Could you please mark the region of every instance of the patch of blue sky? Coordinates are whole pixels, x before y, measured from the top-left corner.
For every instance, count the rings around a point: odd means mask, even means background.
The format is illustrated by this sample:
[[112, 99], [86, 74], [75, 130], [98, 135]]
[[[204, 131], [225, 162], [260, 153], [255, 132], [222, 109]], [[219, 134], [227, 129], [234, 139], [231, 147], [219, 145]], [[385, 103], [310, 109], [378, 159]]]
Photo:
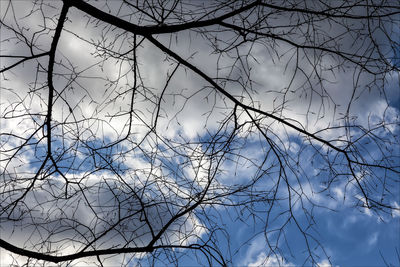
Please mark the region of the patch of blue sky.
[[[315, 250], [317, 243], [310, 238], [310, 248], [316, 255], [316, 263], [326, 262], [327, 256], [329, 256], [333, 266], [381, 266], [386, 261], [395, 265], [399, 263], [396, 252], [397, 245], [400, 240], [398, 225], [400, 217], [395, 213], [381, 211], [375, 212], [359, 205], [363, 204], [358, 201], [354, 179], [349, 176], [344, 156], [337, 153], [328, 153], [326, 162], [321, 156], [315, 156], [315, 148], [308, 147], [302, 150], [299, 164], [303, 169], [299, 176], [299, 180], [289, 173], [288, 181], [296, 188], [296, 182], [310, 184], [311, 191], [303, 188], [305, 194], [297, 197], [297, 201], [304, 200], [304, 207], [294, 207], [293, 214], [305, 232], [315, 237], [322, 245], [327, 255], [321, 249]], [[286, 198], [275, 202], [276, 207], [271, 213], [271, 218], [275, 218], [274, 223], [270, 224], [268, 229], [264, 229], [268, 208], [268, 202], [255, 202], [248, 205], [253, 205], [252, 210], [258, 210], [253, 215], [250, 211], [246, 216], [246, 209], [245, 205], [236, 210], [230, 209], [214, 210], [210, 209], [209, 215], [221, 219], [221, 223], [228, 233], [233, 233], [230, 239], [220, 243], [221, 251], [229, 251], [223, 247], [230, 247], [230, 251], [238, 251], [233, 257], [233, 266], [255, 262], [260, 253], [268, 254], [270, 250], [266, 247], [266, 243], [258, 241], [264, 234], [264, 230], [270, 231], [275, 227], [279, 230], [281, 225], [287, 220], [290, 214], [286, 212], [289, 208]], [[279, 243], [282, 253], [287, 259], [286, 263], [297, 265], [303, 265], [308, 256], [304, 237], [292, 219], [284, 228], [289, 246]], [[399, 185], [394, 173], [389, 174], [385, 171], [377, 168], [373, 174], [376, 178], [366, 177], [365, 179], [377, 180], [381, 181], [369, 181], [377, 188], [371, 193], [371, 197], [386, 197], [385, 203], [393, 204], [398, 198], [400, 192]], [[265, 247], [259, 250], [259, 254], [249, 255], [253, 242], [263, 243]], [[380, 193], [383, 188], [383, 182], [391, 183], [392, 195], [387, 195]], [[329, 169], [328, 162], [337, 162], [336, 170]], [[367, 141], [363, 141], [365, 146], [377, 150], [378, 146], [372, 147]], [[243, 221], [237, 220], [235, 213], [239, 210]], [[328, 207], [329, 209], [314, 207], [309, 199], [315, 204]], [[330, 191], [320, 193], [325, 186], [330, 187]], [[224, 240], [225, 235], [221, 232], [219, 240]], [[335, 172], [337, 177], [331, 180], [326, 178], [335, 176]], [[243, 200], [237, 197], [237, 204]], [[393, 179], [385, 179], [379, 180], [383, 177], [388, 177]], [[315, 171], [318, 165], [322, 170]], [[306, 180], [304, 174], [310, 175]], [[308, 229], [310, 222], [313, 227]], [[305, 213], [304, 209], [308, 210], [309, 214]], [[242, 247], [243, 241], [248, 241]], [[296, 157], [295, 152], [290, 155]], [[371, 186], [367, 182], [364, 186]], [[285, 190], [284, 186], [279, 190]], [[315, 219], [315, 223], [309, 219]], [[249, 150], [253, 149], [249, 145]], [[301, 145], [298, 138], [297, 142]], [[313, 194], [317, 195], [314, 199]], [[276, 231], [275, 235], [280, 232]], [[244, 261], [245, 257], [248, 262]], [[373, 159], [372, 155], [369, 159]]]

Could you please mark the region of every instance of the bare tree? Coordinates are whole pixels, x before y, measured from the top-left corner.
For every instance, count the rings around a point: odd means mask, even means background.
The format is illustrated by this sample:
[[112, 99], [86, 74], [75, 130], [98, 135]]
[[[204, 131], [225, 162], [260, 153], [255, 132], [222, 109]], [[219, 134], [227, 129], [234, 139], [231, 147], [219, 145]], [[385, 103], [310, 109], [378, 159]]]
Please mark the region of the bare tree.
[[[386, 220], [399, 213], [399, 110], [395, 107], [398, 99], [400, 1], [394, 0], [303, 0], [195, 1], [117, 0], [5, 1], [1, 2], [1, 172], [0, 193], [1, 247], [17, 256], [15, 264], [64, 264], [122, 264], [155, 265], [166, 264], [236, 265], [234, 259], [246, 244], [262, 233], [266, 243], [264, 264], [273, 257], [281, 265], [290, 256], [291, 230], [302, 236], [303, 260], [305, 265], [316, 265], [329, 255], [320, 241], [315, 213], [321, 210], [335, 210], [343, 203]], [[233, 240], [234, 229], [229, 225], [247, 225], [255, 233], [240, 244]]]

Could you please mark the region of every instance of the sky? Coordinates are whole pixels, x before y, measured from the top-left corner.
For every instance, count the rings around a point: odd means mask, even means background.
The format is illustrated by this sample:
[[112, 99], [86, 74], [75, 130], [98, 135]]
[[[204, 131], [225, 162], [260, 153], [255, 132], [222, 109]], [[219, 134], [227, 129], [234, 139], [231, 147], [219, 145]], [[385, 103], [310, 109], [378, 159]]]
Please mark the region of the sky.
[[[237, 107], [200, 76], [161, 51], [149, 41], [98, 21], [76, 8], [70, 8], [57, 49], [53, 83], [57, 90], [53, 110], [53, 152], [64, 177], [55, 173], [51, 163], [45, 163], [43, 174], [26, 196], [23, 203], [10, 213], [10, 204], [22, 194], [14, 189], [26, 188], [46, 157], [47, 146], [44, 127], [48, 90], [46, 73], [48, 57], [29, 60], [1, 74], [1, 194], [0, 234], [2, 239], [33, 250], [59, 249], [64, 256], [109, 227], [114, 228], [92, 245], [100, 249], [112, 246], [144, 246], [151, 238], [151, 230], [157, 232], [182, 207], [193, 203], [209, 183], [204, 203], [172, 224], [157, 244], [189, 245], [209, 241], [232, 266], [309, 266], [313, 263], [322, 266], [400, 266], [400, 187], [398, 174], [378, 168], [354, 167], [356, 175], [373, 199], [381, 198], [395, 209], [368, 209], [356, 182], [346, 167], [343, 155], [285, 125]], [[157, 35], [157, 40], [209, 76], [242, 103], [275, 115], [338, 146], [344, 146], [346, 140], [356, 140], [352, 158], [395, 165], [400, 156], [399, 139], [400, 92], [398, 71], [388, 71], [383, 83], [351, 64], [329, 54], [298, 50], [283, 42], [273, 43], [269, 38], [241, 43], [232, 30], [220, 32], [187, 30], [179, 33]], [[30, 49], [7, 25], [21, 30], [35, 46], [31, 50], [39, 54], [48, 50], [52, 40], [47, 28], [55, 28], [62, 1], [39, 1], [36, 5], [29, 1], [1, 2], [1, 69], [17, 61], [3, 55], [28, 55]], [[169, 265], [179, 258], [179, 266], [209, 265], [205, 256], [197, 251], [179, 248], [163, 254], [114, 255], [101, 258], [106, 266]], [[358, 38], [345, 32], [343, 26], [346, 20], [316, 21], [312, 30], [302, 27], [283, 36], [302, 43], [310, 32], [322, 38], [334, 37], [345, 51], [368, 51], [369, 47]], [[134, 10], [115, 1], [88, 1], [94, 6], [106, 12], [142, 25], [152, 24], [151, 19], [139, 13], [129, 16]], [[294, 21], [278, 13], [272, 13], [264, 21], [277, 33]], [[23, 264], [27, 259], [1, 249], [0, 265]], [[374, 35], [386, 57], [391, 58], [387, 39], [377, 29]], [[95, 257], [71, 262], [72, 266], [91, 266], [99, 263]], [[270, 144], [279, 150], [286, 174], [280, 177], [279, 158]], [[264, 138], [251, 119], [258, 120], [269, 139]], [[242, 185], [242, 194], [223, 195]], [[141, 210], [141, 201], [145, 201], [148, 218], [144, 219]], [[359, 22], [350, 20], [354, 29], [366, 26]], [[393, 22], [385, 22], [385, 29], [396, 28]], [[31, 137], [21, 150], [15, 150], [24, 140]], [[172, 15], [166, 23], [176, 24], [177, 19]], [[49, 242], [43, 248], [37, 245], [47, 238]], [[187, 10], [205, 11], [194, 5]], [[370, 135], [363, 133], [363, 129], [373, 129]], [[234, 136], [230, 144], [226, 143], [233, 131]], [[134, 41], [140, 45], [132, 51]], [[20, 221], [8, 220], [20, 216]], [[239, 45], [230, 49], [231, 42]], [[132, 59], [137, 56], [136, 68]], [[212, 9], [214, 2], [205, 7]]]

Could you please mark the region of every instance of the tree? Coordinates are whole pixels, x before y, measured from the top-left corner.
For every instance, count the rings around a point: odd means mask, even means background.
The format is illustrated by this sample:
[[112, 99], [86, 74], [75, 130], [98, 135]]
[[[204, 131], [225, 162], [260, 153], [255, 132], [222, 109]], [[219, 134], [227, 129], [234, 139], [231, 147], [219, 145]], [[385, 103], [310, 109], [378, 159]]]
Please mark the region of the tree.
[[[305, 265], [317, 265], [331, 257], [319, 237], [317, 213], [339, 210], [341, 204], [372, 214], [384, 222], [399, 216], [399, 119], [398, 98], [400, 2], [396, 0], [312, 1], [305, 0], [193, 1], [105, 1], [62, 0], [8, 1], [1, 1], [1, 173], [0, 192], [1, 247], [15, 256], [15, 264], [64, 264], [166, 264], [238, 265], [237, 257], [250, 242], [261, 236], [267, 245], [259, 262], [285, 264], [291, 260], [291, 248]], [[234, 236], [238, 224], [253, 229], [252, 234], [238, 243]], [[301, 244], [302, 254], [295, 248]]]

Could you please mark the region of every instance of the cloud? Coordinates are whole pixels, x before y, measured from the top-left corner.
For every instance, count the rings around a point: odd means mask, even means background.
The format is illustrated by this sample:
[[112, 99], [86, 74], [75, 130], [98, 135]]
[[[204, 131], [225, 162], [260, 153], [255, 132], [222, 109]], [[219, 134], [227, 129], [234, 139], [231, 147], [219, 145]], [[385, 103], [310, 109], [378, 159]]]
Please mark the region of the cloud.
[[394, 203], [392, 204], [394, 208], [392, 211], [392, 216], [393, 218], [400, 217], [400, 208], [399, 204], [395, 201], [396, 202], [392, 202]]
[[[331, 262], [330, 264], [329, 260], [325, 259], [326, 260], [322, 260], [322, 261], [317, 263], [317, 266], [322, 267], [332, 267]], [[336, 267], [338, 267], [337, 265]]]
[[0, 248], [0, 266], [17, 266], [19, 265], [15, 263], [15, 256], [18, 256], [14, 254], [13, 254], [2, 248]]
[[[124, 59], [107, 58], [110, 54], [99, 46], [107, 46], [119, 55], [132, 48], [133, 37], [118, 30], [109, 30], [75, 9], [71, 9], [65, 31], [61, 37], [57, 58], [63, 65], [56, 65], [55, 84], [58, 93], [54, 107], [53, 122], [56, 138], [68, 144], [76, 140], [85, 140], [76, 151], [78, 161], [91, 164], [69, 165], [76, 169], [67, 179], [81, 180], [86, 195], [76, 196], [68, 200], [54, 201], [54, 189], [58, 195], [64, 194], [65, 184], [57, 182], [61, 177], [48, 177], [49, 183], [39, 183], [26, 198], [27, 211], [38, 209], [46, 212], [48, 221], [54, 221], [61, 216], [66, 216], [97, 233], [108, 227], [115, 215], [116, 206], [120, 205], [122, 215], [137, 212], [140, 205], [129, 187], [139, 188], [150, 206], [148, 210], [155, 230], [177, 210], [163, 203], [165, 198], [179, 208], [208, 183], [208, 170], [212, 164], [210, 158], [200, 156], [208, 151], [200, 146], [188, 145], [201, 140], [208, 140], [231, 113], [233, 104], [210, 87], [208, 83], [187, 69], [179, 67], [160, 100], [166, 81], [177, 64], [145, 40], [138, 49], [138, 75], [133, 75], [132, 52]], [[355, 88], [353, 72], [337, 71], [334, 77], [324, 73], [323, 77], [331, 81], [322, 88], [314, 74], [315, 69], [306, 61], [299, 63], [306, 77], [294, 77], [292, 87], [288, 88], [296, 67], [287, 46], [276, 48], [276, 56], [266, 53], [264, 46], [256, 43], [246, 45], [235, 52], [219, 57], [201, 35], [189, 35], [188, 31], [175, 38], [158, 37], [160, 41], [170, 44], [172, 49], [213, 77], [218, 76], [218, 81], [228, 78], [221, 87], [247, 105], [253, 105], [283, 118], [312, 132], [319, 131], [318, 135], [340, 146], [347, 138], [343, 117], [349, 109], [348, 117], [367, 129], [372, 124], [378, 125], [384, 120], [387, 126], [376, 131], [380, 136], [399, 131], [398, 123], [399, 109], [388, 105], [380, 88], [362, 91], [372, 78], [364, 75]], [[46, 60], [40, 59], [19, 66], [3, 76], [9, 80], [2, 80], [2, 87], [10, 89], [2, 92], [1, 115], [15, 118], [1, 119], [2, 131], [26, 138], [44, 122], [47, 91], [45, 74], [39, 73], [37, 81], [34, 74], [38, 62], [45, 66]], [[259, 165], [266, 156], [274, 164], [264, 142], [254, 142], [262, 139], [249, 123], [250, 117], [238, 108], [238, 123], [246, 124], [237, 135], [238, 146], [232, 148], [229, 161], [223, 164], [225, 172], [214, 183], [221, 187], [247, 183], [262, 169]], [[318, 176], [317, 167], [310, 166], [309, 151], [302, 150], [303, 140], [295, 130], [269, 119], [261, 120], [263, 129], [287, 155], [302, 158], [300, 165], [306, 169], [299, 177], [323, 177], [326, 172]], [[322, 195], [319, 179], [304, 181], [289, 175], [289, 181], [302, 197], [330, 208], [340, 208], [340, 202], [351, 204], [348, 195], [356, 195], [354, 188], [344, 177], [342, 183], [332, 183], [331, 196]], [[126, 136], [130, 117], [132, 120], [132, 132], [127, 141], [122, 142], [112, 156], [115, 163], [130, 170], [116, 178], [112, 173], [97, 171], [85, 145], [92, 143], [109, 143]], [[202, 223], [196, 216], [187, 216], [171, 228], [171, 234], [161, 241], [188, 245], [207, 232]], [[100, 247], [119, 243], [127, 232], [140, 237], [138, 243], [143, 243], [150, 238], [149, 230], [138, 214], [110, 233], [112, 237]], [[25, 150], [8, 164], [8, 174], [32, 174], [34, 170], [29, 164], [37, 155], [33, 151], [46, 143], [42, 142], [39, 146]], [[251, 245], [244, 265], [291, 265], [282, 259], [268, 256], [266, 252]], [[39, 11], [21, 20], [19, 25], [31, 28], [29, 35], [44, 21]], [[272, 167], [271, 176], [267, 173], [257, 186], [265, 191], [274, 186], [277, 178]], [[5, 45], [1, 47], [9, 54], [23, 54], [29, 50], [22, 45]], [[15, 4], [20, 17], [35, 9], [17, 0]], [[38, 42], [45, 50], [49, 48], [50, 34], [40, 34]], [[18, 147], [18, 140], [2, 140], [2, 150]], [[237, 63], [251, 50], [255, 59], [247, 59], [248, 67]], [[148, 134], [152, 129], [159, 103], [160, 111], [156, 133]], [[130, 101], [135, 80], [137, 85], [133, 109], [131, 113]], [[337, 64], [334, 60], [323, 57], [322, 66]], [[57, 8], [48, 10], [46, 6], [46, 16], [52, 17], [58, 13]], [[222, 135], [227, 135], [234, 124], [231, 119]], [[45, 141], [44, 132], [38, 132], [34, 139]], [[398, 87], [385, 90], [386, 95], [394, 95]], [[266, 244], [256, 238], [255, 243], [262, 249]], [[251, 69], [250, 82], [243, 73]], [[19, 181], [16, 187], [20, 189], [28, 183]], [[312, 84], [312, 90], [301, 84], [306, 81]], [[286, 159], [298, 170], [296, 160]], [[355, 102], [348, 104], [353, 92], [356, 96]], [[80, 189], [71, 185], [68, 189], [77, 193]], [[368, 242], [374, 244], [378, 237], [371, 236]], [[399, 210], [392, 210], [393, 217], [400, 216]], [[4, 199], [3, 206], [16, 196]], [[353, 130], [350, 135], [357, 136], [361, 133]], [[316, 142], [315, 151], [319, 152], [320, 143]], [[364, 209], [367, 215], [372, 216], [370, 209]], [[292, 142], [291, 137], [298, 137], [298, 142]], [[73, 147], [60, 147], [65, 152]], [[241, 158], [231, 156], [240, 152]], [[2, 154], [11, 158], [12, 153]], [[96, 174], [88, 175], [95, 168]], [[35, 213], [40, 219], [43, 214]], [[58, 241], [66, 236], [59, 235]], [[56, 225], [49, 223], [47, 227]]]
[[[262, 252], [256, 256], [255, 260], [247, 264], [246, 266], [251, 267], [293, 267], [298, 265], [292, 264], [294, 263], [287, 262], [283, 259], [279, 257], [271, 256], [267, 256], [266, 253]], [[316, 266], [321, 267], [332, 267], [331, 263], [326, 259], [316, 263]], [[337, 264], [335, 267], [339, 267]]]
[[378, 240], [379, 234], [378, 232], [376, 232], [372, 233], [368, 238], [368, 241], [367, 242], [370, 247], [375, 246]]
[[239, 266], [257, 267], [255, 266], [272, 267], [280, 266], [285, 267], [293, 266], [295, 265], [287, 261], [280, 256], [272, 254], [268, 256], [266, 252], [268, 249], [264, 237], [261, 235], [254, 239], [249, 247], [246, 252], [244, 259], [240, 262]]
[[285, 267], [296, 266], [293, 264], [285, 262], [285, 260], [281, 258], [279, 258], [272, 256], [268, 257], [264, 252], [260, 252], [262, 253], [258, 254], [254, 262], [251, 262], [246, 266], [251, 267], [256, 267], [260, 266], [265, 267], [275, 267], [279, 266], [281, 267]]
[[[147, 179], [147, 185], [140, 190], [140, 181], [131, 179], [128, 175], [121, 178], [130, 183], [130, 185], [119, 183], [108, 174], [104, 172], [101, 174], [88, 176], [84, 179], [72, 177], [68, 177], [70, 183], [80, 179], [80, 188], [84, 188], [85, 196], [78, 193], [79, 189], [72, 185], [68, 188], [71, 197], [54, 199], [54, 195], [62, 195], [65, 190], [65, 185], [57, 179], [47, 178], [47, 182], [37, 181], [38, 189], [33, 189], [24, 200], [25, 207], [31, 216], [27, 217], [20, 211], [22, 218], [16, 223], [2, 223], [2, 237], [12, 240], [12, 244], [30, 249], [46, 252], [51, 251], [57, 251], [57, 255], [67, 255], [79, 251], [87, 242], [107, 233], [91, 245], [92, 249], [103, 249], [123, 246], [136, 247], [145, 246], [151, 239], [150, 227], [156, 233], [179, 211], [174, 206], [181, 206], [178, 193], [171, 192], [158, 195], [157, 188], [177, 187], [172, 180], [156, 185], [159, 181]], [[173, 222], [155, 245], [181, 245], [186, 246], [198, 242], [200, 237], [208, 231], [200, 220], [193, 214], [187, 214]], [[124, 193], [133, 185], [137, 190], [145, 191], [142, 200], [146, 206], [143, 210], [135, 195]], [[140, 254], [132, 254], [129, 258], [122, 255], [102, 257], [108, 262], [120, 263], [133, 257], [141, 257]], [[78, 266], [83, 262], [96, 262], [97, 258], [89, 258], [73, 261]], [[9, 262], [13, 260], [5, 252], [2, 262]], [[20, 262], [26, 261], [24, 257], [14, 256]], [[11, 200], [7, 199], [0, 205], [5, 206]], [[35, 225], [42, 225], [39, 232]], [[147, 216], [148, 222], [144, 221], [143, 216]], [[44, 244], [44, 247], [38, 248], [38, 244]], [[27, 241], [26, 236], [31, 236]], [[69, 242], [63, 242], [66, 238]], [[58, 229], [55, 233], [53, 229]]]

